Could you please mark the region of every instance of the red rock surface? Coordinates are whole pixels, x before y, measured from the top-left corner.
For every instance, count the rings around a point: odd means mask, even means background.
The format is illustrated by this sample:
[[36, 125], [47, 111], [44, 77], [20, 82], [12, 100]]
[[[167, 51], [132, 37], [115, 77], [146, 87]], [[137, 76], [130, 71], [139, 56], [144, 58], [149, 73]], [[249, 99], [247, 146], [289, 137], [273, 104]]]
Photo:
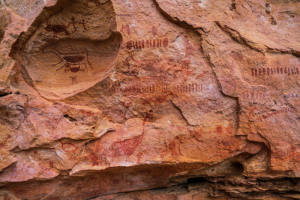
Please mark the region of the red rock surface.
[[300, 55], [300, 0], [217, 0], [213, 1], [201, 0], [47, 0], [0, 0], [0, 199], [65, 200], [106, 199], [181, 199], [300, 199], [300, 145], [299, 87]]

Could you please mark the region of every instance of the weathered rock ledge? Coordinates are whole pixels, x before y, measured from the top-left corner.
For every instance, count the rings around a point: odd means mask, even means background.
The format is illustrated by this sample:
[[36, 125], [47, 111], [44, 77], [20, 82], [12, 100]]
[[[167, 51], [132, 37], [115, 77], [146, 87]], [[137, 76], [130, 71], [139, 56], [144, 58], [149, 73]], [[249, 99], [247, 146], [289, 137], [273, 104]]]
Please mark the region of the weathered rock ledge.
[[120, 0], [0, 0], [0, 199], [58, 200], [116, 199], [300, 199], [300, 136], [299, 94], [300, 48], [300, 0]]

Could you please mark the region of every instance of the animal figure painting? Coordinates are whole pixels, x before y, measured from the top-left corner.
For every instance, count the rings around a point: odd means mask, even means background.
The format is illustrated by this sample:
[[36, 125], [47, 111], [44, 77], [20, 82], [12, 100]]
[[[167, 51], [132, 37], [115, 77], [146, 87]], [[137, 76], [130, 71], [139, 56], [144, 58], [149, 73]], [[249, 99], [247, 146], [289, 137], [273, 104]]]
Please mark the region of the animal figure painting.
[[54, 33], [54, 37], [57, 37], [58, 32], [59, 33], [63, 33], [61, 32], [65, 33], [66, 36], [70, 35], [67, 29], [69, 28], [72, 23], [74, 28], [74, 33], [76, 30], [75, 23], [75, 19], [76, 18], [72, 17], [72, 22], [68, 22], [70, 23], [66, 26], [64, 25], [52, 25], [51, 22], [47, 21], [47, 27], [46, 25], [45, 30], [49, 32], [53, 32]]
[[85, 23], [86, 24], [88, 23], [84, 19], [76, 22], [74, 17], [71, 18], [72, 21], [68, 23], [68, 25], [59, 25], [61, 24], [56, 25], [50, 24], [52, 23], [47, 20], [47, 27], [46, 25], [45, 30], [49, 32], [53, 32], [54, 33], [54, 37], [57, 37], [57, 34], [61, 33], [65, 33], [66, 36], [69, 36], [70, 34], [68, 30], [67, 30], [70, 26], [72, 23], [73, 25], [73, 29], [75, 30], [71, 33], [73, 33], [77, 31], [76, 23], [82, 24], [82, 25], [85, 31], [86, 29]]
[[[62, 64], [60, 68], [56, 69], [56, 71], [58, 71], [64, 68], [64, 71], [67, 72], [77, 73], [78, 72], [88, 72], [88, 65], [92, 70], [93, 68], [88, 59], [88, 51], [86, 48], [83, 54], [78, 52], [76, 53], [72, 53], [64, 54], [59, 51], [52, 45], [49, 45], [52, 47], [50, 51], [50, 52], [54, 53], [57, 57], [61, 59], [62, 60], [53, 66], [56, 66]], [[45, 52], [44, 49], [45, 49], [44, 47], [43, 52]]]

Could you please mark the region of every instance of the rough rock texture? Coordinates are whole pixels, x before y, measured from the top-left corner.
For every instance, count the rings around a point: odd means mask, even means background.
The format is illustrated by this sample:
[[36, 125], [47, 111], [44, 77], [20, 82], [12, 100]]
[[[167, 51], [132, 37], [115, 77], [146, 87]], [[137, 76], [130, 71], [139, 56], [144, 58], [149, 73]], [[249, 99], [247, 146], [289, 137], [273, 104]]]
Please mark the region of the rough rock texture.
[[0, 199], [58, 200], [161, 199], [177, 200], [200, 199], [300, 199], [300, 117], [299, 113], [300, 41], [300, 0], [294, 0], [110, 0], [0, 0]]

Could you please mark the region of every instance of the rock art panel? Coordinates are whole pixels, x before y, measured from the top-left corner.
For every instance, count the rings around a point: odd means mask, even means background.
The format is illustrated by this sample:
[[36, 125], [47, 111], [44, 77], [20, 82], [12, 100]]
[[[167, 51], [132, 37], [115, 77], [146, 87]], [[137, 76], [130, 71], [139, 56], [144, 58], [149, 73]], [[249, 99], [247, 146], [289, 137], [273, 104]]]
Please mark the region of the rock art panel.
[[[113, 32], [115, 25], [112, 5], [110, 1], [103, 3], [96, 4], [92, 2], [77, 1], [68, 6], [51, 16], [44, 22], [40, 26], [27, 42], [22, 52], [21, 65], [25, 66], [31, 83], [42, 96], [48, 99], [63, 99], [83, 91], [91, 87], [108, 76], [114, 68], [122, 41], [121, 35], [116, 32]], [[111, 8], [111, 13], [107, 16], [102, 12], [108, 12]], [[77, 10], [75, 15], [73, 9]]]
[[7, 70], [1, 74], [0, 91], [0, 199], [79, 199], [284, 199], [299, 198], [299, 98], [299, 27], [300, 5], [298, 0], [218, 0], [214, 1], [200, 0], [77, 0], [19, 1], [5, 0], [0, 3], [6, 9], [0, 15], [0, 54], [0, 70]]
[[[120, 55], [113, 74], [86, 91], [65, 99], [64, 103], [87, 106], [91, 106], [102, 110], [103, 117], [115, 125], [115, 131], [104, 137], [90, 144], [89, 149], [82, 154], [82, 160], [72, 169], [72, 175], [78, 175], [82, 176], [88, 173], [89, 169], [96, 170], [105, 169], [109, 166], [137, 165], [154, 160], [158, 162], [218, 162], [224, 158], [236, 155], [240, 150], [244, 142], [235, 138], [237, 131], [236, 99], [224, 96], [219, 89], [218, 83], [209, 65], [209, 61], [202, 53], [193, 37], [200, 38], [198, 35], [168, 21], [157, 12], [152, 2], [144, 2], [142, 9], [147, 13], [150, 9], [156, 21], [151, 27], [143, 27], [144, 22], [151, 23], [148, 17], [143, 14], [140, 15], [140, 21], [123, 14], [117, 14], [118, 27], [123, 37], [124, 42], [120, 48]], [[216, 146], [221, 150], [209, 157], [205, 151], [214, 151]], [[129, 6], [124, 2], [117, 2], [119, 8]], [[136, 1], [133, 8], [138, 8]], [[196, 157], [192, 152], [198, 152]], [[139, 34], [142, 30], [143, 35]]]

